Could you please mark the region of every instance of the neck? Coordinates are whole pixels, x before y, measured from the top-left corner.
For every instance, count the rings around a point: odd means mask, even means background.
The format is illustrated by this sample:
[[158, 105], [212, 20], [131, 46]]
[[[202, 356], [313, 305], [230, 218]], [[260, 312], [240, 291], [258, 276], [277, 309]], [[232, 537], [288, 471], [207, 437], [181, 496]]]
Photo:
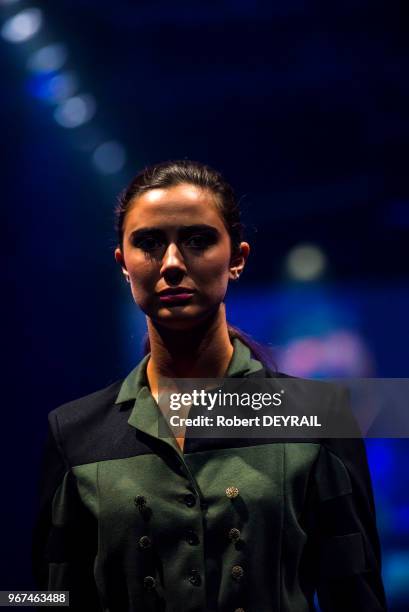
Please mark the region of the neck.
[[222, 377], [227, 369], [233, 353], [233, 348], [228, 333], [224, 302], [215, 314], [203, 323], [188, 331], [172, 330], [157, 326], [151, 319], [147, 318], [148, 331], [151, 350], [151, 355], [147, 365], [147, 375], [151, 390], [156, 389], [158, 377], [162, 376], [172, 378], [213, 378]]

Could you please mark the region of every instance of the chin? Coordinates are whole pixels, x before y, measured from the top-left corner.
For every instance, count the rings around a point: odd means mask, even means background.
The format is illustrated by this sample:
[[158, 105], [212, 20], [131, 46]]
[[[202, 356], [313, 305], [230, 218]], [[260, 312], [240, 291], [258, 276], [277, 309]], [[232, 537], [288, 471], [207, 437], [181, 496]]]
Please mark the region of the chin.
[[183, 307], [177, 307], [170, 309], [162, 309], [166, 312], [159, 313], [155, 313], [155, 316], [148, 315], [154, 323], [168, 329], [179, 330], [187, 330], [192, 329], [201, 324], [213, 315], [218, 309], [219, 305], [211, 310], [191, 312], [189, 312], [187, 308], [183, 309]]

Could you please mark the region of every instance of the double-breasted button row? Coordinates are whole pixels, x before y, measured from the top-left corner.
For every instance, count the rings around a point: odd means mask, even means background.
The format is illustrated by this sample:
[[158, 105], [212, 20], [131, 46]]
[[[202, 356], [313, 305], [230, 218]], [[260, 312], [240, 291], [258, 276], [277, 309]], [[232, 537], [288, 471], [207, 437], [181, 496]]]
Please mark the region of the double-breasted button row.
[[[144, 518], [147, 518], [151, 512], [147, 506], [147, 502], [146, 498], [142, 495], [137, 495], [134, 499], [134, 503], [141, 513]], [[146, 535], [142, 535], [138, 540], [138, 545], [140, 549], [147, 549], [151, 547], [152, 543], [150, 537]], [[146, 577], [149, 578], [151, 577]]]

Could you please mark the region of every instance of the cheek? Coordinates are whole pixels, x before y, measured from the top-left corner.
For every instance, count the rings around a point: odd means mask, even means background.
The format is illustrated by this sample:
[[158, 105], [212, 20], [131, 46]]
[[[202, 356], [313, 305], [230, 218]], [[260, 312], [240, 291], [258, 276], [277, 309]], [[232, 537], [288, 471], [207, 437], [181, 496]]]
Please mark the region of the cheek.
[[220, 254], [216, 257], [212, 257], [204, 261], [202, 260], [195, 268], [195, 272], [192, 276], [198, 288], [203, 295], [207, 295], [217, 299], [223, 298], [226, 291], [229, 279], [229, 261], [228, 256], [220, 255]]
[[197, 265], [203, 276], [207, 276], [213, 283], [224, 282], [229, 273], [229, 249], [223, 249], [205, 259]]
[[155, 291], [160, 274], [160, 267], [154, 263], [144, 260], [134, 261], [128, 264], [128, 271], [130, 278], [132, 295], [137, 303], [145, 301], [152, 292]]
[[154, 282], [154, 270], [152, 266], [144, 265], [139, 265], [139, 266], [128, 269], [132, 283], [139, 287], [149, 289]]

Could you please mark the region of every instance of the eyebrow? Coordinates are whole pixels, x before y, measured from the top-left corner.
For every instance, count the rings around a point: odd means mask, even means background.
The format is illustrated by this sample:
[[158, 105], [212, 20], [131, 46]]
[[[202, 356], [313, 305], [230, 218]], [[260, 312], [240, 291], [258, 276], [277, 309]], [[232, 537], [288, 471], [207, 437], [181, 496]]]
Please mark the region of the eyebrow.
[[[210, 232], [218, 234], [218, 230], [213, 226], [205, 224], [195, 224], [193, 225], [180, 226], [178, 231], [181, 236], [191, 233], [195, 231], [199, 232], [202, 231]], [[134, 230], [130, 233], [130, 237], [134, 238], [138, 237], [142, 237], [148, 234], [153, 234], [157, 235], [165, 233], [165, 231], [156, 227], [145, 227]]]

